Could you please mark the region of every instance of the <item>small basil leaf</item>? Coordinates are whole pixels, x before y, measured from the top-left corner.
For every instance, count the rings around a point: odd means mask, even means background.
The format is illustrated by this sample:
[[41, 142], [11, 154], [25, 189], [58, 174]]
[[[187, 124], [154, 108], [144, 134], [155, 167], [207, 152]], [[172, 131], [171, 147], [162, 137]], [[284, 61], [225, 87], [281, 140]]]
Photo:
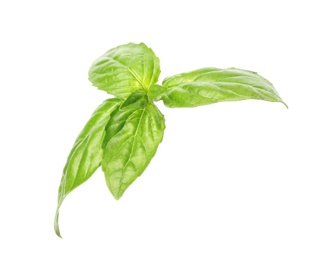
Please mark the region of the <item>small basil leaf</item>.
[[162, 140], [165, 126], [164, 117], [154, 104], [148, 103], [145, 107], [141, 108], [128, 107], [130, 109], [116, 110], [106, 128], [106, 137], [103, 143], [104, 154], [103, 152], [102, 168], [105, 174], [106, 182], [110, 191], [116, 199], [120, 198], [128, 187], [132, 184], [135, 179], [141, 175], [155, 154], [159, 144]]
[[146, 91], [142, 90], [138, 90], [134, 92], [123, 102], [123, 103], [120, 107], [120, 109], [127, 109], [131, 107], [136, 108], [142, 108], [146, 106], [148, 101], [148, 97]]
[[93, 63], [89, 71], [89, 80], [98, 88], [118, 97], [126, 97], [134, 91], [140, 89], [149, 89], [150, 85], [157, 82], [160, 72], [160, 66], [159, 59], [150, 48], [149, 48], [143, 43], [138, 44], [130, 43], [128, 44], [119, 46], [108, 51]]
[[121, 102], [121, 100], [117, 98], [107, 100], [96, 109], [91, 118], [87, 123], [79, 135], [68, 157], [66, 165], [65, 165], [59, 189], [58, 200], [58, 205], [56, 213], [54, 226], [56, 234], [61, 237], [58, 222], [59, 210], [62, 203], [65, 198], [70, 192], [83, 183], [88, 180], [101, 164], [102, 156], [102, 150], [101, 145], [104, 138], [106, 125], [110, 119], [110, 115], [118, 106]]
[[148, 96], [151, 101], [157, 101], [161, 99], [163, 93], [167, 90], [166, 87], [165, 87], [157, 84], [153, 84], [150, 88], [148, 92]]
[[251, 99], [255, 99], [276, 102], [280, 102], [284, 103], [271, 83], [267, 80], [254, 72], [233, 68], [226, 69], [210, 68], [206, 68], [180, 74], [167, 78], [163, 81], [163, 85], [167, 90], [162, 95], [162, 99], [167, 107], [193, 107], [215, 103], [225, 101], [233, 101]]

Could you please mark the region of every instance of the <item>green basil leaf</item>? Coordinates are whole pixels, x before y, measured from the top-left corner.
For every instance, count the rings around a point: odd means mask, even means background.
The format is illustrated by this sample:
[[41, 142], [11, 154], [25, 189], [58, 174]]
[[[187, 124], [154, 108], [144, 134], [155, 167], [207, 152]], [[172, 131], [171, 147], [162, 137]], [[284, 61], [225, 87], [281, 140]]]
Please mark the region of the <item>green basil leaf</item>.
[[150, 88], [148, 92], [148, 96], [151, 101], [157, 101], [161, 99], [162, 95], [167, 89], [163, 86], [157, 84], [153, 84]]
[[225, 101], [234, 101], [250, 99], [255, 99], [276, 102], [280, 102], [284, 103], [271, 83], [267, 80], [254, 72], [233, 68], [226, 69], [210, 68], [206, 68], [176, 75], [167, 78], [163, 81], [163, 85], [167, 90], [163, 93], [161, 97], [167, 107], [193, 107], [215, 103]]
[[58, 222], [59, 210], [62, 203], [66, 196], [77, 187], [89, 179], [94, 172], [100, 167], [102, 158], [102, 149], [101, 145], [103, 141], [105, 133], [105, 128], [110, 118], [110, 114], [121, 104], [121, 100], [117, 98], [107, 100], [96, 109], [91, 118], [87, 123], [79, 135], [68, 157], [66, 165], [65, 165], [59, 189], [58, 200], [58, 205], [56, 213], [54, 226], [56, 234], [61, 237]]
[[143, 108], [147, 105], [148, 101], [148, 97], [146, 91], [142, 90], [138, 90], [134, 92], [123, 102], [123, 103], [120, 108], [120, 109], [133, 108]]
[[116, 199], [120, 198], [128, 187], [132, 184], [135, 179], [141, 175], [155, 154], [159, 144], [162, 140], [165, 127], [164, 117], [155, 105], [151, 103], [148, 103], [142, 107], [127, 106], [115, 111], [106, 128], [106, 136], [103, 143], [104, 154], [103, 152], [102, 168], [105, 174], [106, 182], [110, 191]]
[[118, 97], [126, 97], [134, 91], [140, 89], [149, 89], [150, 85], [157, 83], [160, 72], [160, 66], [159, 59], [150, 48], [149, 48], [143, 43], [138, 44], [130, 43], [128, 44], [119, 46], [108, 51], [93, 63], [89, 71], [89, 80], [98, 88]]

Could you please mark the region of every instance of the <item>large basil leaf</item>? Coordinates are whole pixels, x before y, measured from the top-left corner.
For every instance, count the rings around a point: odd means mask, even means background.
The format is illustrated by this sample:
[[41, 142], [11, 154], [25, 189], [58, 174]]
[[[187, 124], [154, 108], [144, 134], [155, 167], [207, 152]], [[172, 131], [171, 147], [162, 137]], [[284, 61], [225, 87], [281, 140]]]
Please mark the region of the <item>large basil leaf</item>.
[[163, 85], [166, 89], [161, 98], [166, 106], [171, 107], [193, 107], [215, 103], [223, 101], [233, 101], [251, 99], [255, 99], [276, 102], [283, 102], [271, 83], [267, 80], [254, 72], [232, 68], [227, 69], [209, 68], [205, 68], [189, 72], [176, 75], [167, 78], [163, 81]]
[[148, 89], [152, 84], [157, 82], [160, 72], [160, 66], [159, 59], [150, 48], [149, 48], [143, 43], [138, 44], [130, 43], [128, 44], [119, 46], [108, 51], [93, 63], [89, 71], [89, 80], [98, 88], [118, 97], [126, 97], [134, 91], [140, 89]]
[[58, 206], [55, 218], [55, 231], [60, 237], [60, 232], [58, 222], [59, 210], [62, 203], [66, 196], [73, 190], [91, 177], [92, 174], [100, 167], [102, 158], [102, 150], [101, 145], [105, 135], [105, 128], [110, 118], [110, 114], [121, 104], [121, 100], [117, 98], [106, 100], [105, 102], [96, 109], [91, 118], [87, 123], [79, 135], [68, 157], [66, 165], [65, 165], [59, 189], [58, 200]]
[[102, 163], [102, 168], [104, 172], [108, 188], [116, 199], [119, 199], [135, 179], [141, 175], [155, 154], [159, 144], [162, 140], [165, 126], [164, 117], [155, 105], [151, 103], [142, 101], [135, 104], [127, 102], [114, 112], [106, 128], [106, 136], [103, 143], [103, 147], [104, 151]]

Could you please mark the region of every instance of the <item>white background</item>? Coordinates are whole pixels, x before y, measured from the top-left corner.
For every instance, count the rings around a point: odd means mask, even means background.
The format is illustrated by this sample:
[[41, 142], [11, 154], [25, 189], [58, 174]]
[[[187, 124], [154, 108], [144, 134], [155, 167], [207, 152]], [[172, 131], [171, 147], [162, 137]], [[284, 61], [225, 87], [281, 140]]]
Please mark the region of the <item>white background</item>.
[[[310, 1], [117, 1], [16, 1], [2, 0], [0, 6], [0, 82], [1, 146], [0, 219], [1, 259], [134, 259], [139, 260], [146, 259], [277, 259], [314, 259], [314, 178], [313, 75], [314, 71], [313, 32], [314, 16]], [[248, 101], [223, 103], [191, 109], [169, 109], [157, 103], [166, 118], [167, 126], [164, 139], [155, 157], [145, 172], [126, 192], [121, 200], [115, 201], [107, 189], [101, 170], [97, 171], [91, 179], [72, 193], [65, 201], [61, 209], [60, 222], [63, 239], [58, 238], [53, 231], [54, 212], [57, 205], [57, 190], [66, 158], [77, 135], [95, 108], [109, 95], [92, 87], [87, 78], [87, 72], [92, 62], [110, 48], [129, 42], [146, 42], [161, 59], [161, 80], [167, 76], [203, 67], [235, 67], [257, 71], [272, 82], [289, 107], [288, 111], [282, 104], [259, 101]]]

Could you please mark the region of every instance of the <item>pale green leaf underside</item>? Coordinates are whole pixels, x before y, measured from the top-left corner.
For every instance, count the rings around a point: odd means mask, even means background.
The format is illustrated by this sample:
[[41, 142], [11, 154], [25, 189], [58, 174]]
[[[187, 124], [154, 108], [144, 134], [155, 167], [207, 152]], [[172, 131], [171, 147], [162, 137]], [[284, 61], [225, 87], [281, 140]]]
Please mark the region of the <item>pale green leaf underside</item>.
[[283, 102], [270, 82], [256, 73], [250, 71], [233, 68], [226, 69], [210, 68], [206, 68], [176, 75], [167, 78], [163, 81], [163, 85], [166, 89], [161, 97], [167, 107], [193, 107], [225, 101], [234, 101], [250, 99], [254, 99], [275, 102]]
[[68, 157], [68, 159], [64, 169], [59, 189], [58, 200], [58, 206], [55, 219], [55, 231], [60, 236], [58, 221], [59, 209], [64, 199], [70, 192], [90, 178], [93, 173], [97, 170], [101, 164], [102, 156], [102, 150], [101, 145], [104, 138], [105, 130], [106, 125], [110, 118], [110, 114], [116, 109], [121, 102], [121, 100], [117, 98], [107, 100], [96, 109], [91, 118], [87, 123], [79, 135]]
[[163, 116], [155, 105], [151, 103], [148, 103], [142, 107], [128, 106], [119, 110], [116, 110], [106, 128], [107, 135], [103, 142], [104, 153], [102, 162], [102, 166], [105, 176], [108, 188], [116, 199], [119, 199], [135, 179], [141, 175], [155, 154], [159, 144], [162, 141], [165, 124]]
[[154, 52], [143, 43], [138, 44], [130, 43], [128, 44], [122, 45], [112, 49], [107, 52], [93, 63], [89, 71], [89, 80], [98, 88], [118, 97], [126, 97], [134, 91], [140, 89], [148, 89], [150, 85], [157, 82], [160, 72], [159, 58], [154, 53]]

